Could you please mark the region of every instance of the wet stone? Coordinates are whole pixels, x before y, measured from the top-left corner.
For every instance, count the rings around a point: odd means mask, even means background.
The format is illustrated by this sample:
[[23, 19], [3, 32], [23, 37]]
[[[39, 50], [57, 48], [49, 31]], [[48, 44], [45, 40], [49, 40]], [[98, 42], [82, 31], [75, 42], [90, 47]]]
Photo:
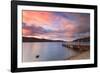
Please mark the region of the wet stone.
[[36, 54], [36, 58], [39, 58], [41, 56], [37, 55]]

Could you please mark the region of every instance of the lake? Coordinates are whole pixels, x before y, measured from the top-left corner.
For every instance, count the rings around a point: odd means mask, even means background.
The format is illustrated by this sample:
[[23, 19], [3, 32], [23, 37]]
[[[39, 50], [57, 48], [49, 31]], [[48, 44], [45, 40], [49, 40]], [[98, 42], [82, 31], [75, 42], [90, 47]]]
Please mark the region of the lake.
[[63, 42], [23, 42], [22, 57], [23, 62], [27, 62], [42, 61], [48, 61], [63, 60], [68, 60], [66, 59], [76, 54], [76, 52], [72, 50], [62, 46]]

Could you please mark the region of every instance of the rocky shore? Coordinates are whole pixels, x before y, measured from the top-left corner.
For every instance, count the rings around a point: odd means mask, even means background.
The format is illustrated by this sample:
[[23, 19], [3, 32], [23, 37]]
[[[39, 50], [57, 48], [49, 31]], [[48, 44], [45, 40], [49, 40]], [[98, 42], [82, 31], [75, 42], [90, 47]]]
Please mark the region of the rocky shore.
[[76, 60], [85, 59], [89, 59], [90, 57], [90, 50], [86, 51], [85, 51], [78, 54], [67, 59], [70, 60]]

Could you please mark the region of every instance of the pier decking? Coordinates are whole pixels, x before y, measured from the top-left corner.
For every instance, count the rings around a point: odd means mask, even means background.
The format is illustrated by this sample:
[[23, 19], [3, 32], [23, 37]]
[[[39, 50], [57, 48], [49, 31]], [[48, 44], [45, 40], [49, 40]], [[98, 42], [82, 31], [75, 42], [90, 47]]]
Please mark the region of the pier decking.
[[72, 49], [78, 52], [82, 52], [85, 51], [90, 50], [90, 43], [88, 42], [69, 42], [71, 43], [63, 44], [61, 45], [70, 49]]

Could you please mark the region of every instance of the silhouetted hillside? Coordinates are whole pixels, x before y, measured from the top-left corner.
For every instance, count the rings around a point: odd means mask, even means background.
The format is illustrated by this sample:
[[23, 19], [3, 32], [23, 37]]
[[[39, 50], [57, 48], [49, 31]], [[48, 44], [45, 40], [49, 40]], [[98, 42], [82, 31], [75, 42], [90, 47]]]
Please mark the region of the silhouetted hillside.
[[23, 37], [22, 41], [23, 39], [23, 42], [65, 42], [61, 40], [54, 40], [44, 39], [40, 39], [31, 37], [27, 38], [29, 37]]
[[90, 37], [85, 37], [83, 38], [77, 39], [72, 42], [76, 42], [79, 41], [82, 42], [89, 42], [90, 41]]

